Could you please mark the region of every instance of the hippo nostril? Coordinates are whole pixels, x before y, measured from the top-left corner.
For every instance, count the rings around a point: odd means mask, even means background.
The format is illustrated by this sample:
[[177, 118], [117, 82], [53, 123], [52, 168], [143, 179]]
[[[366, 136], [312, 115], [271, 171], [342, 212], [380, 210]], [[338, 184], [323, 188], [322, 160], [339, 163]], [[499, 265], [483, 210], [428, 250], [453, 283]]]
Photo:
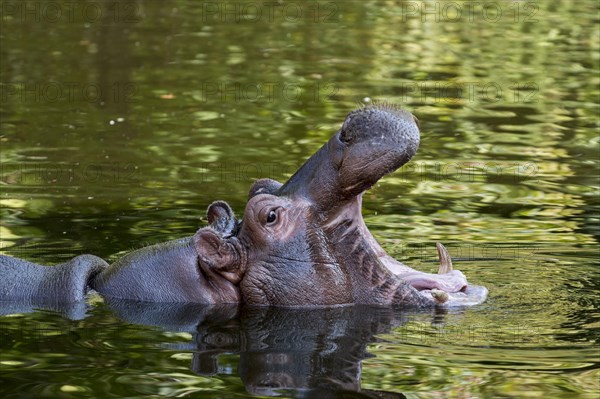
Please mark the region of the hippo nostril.
[[352, 142], [354, 137], [349, 131], [343, 128], [342, 129], [340, 132], [340, 140], [345, 143], [348, 144]]
[[351, 125], [352, 119], [353, 119], [351, 115], [349, 115], [344, 122], [340, 130], [340, 140], [345, 143], [350, 143], [354, 140], [355, 136]]

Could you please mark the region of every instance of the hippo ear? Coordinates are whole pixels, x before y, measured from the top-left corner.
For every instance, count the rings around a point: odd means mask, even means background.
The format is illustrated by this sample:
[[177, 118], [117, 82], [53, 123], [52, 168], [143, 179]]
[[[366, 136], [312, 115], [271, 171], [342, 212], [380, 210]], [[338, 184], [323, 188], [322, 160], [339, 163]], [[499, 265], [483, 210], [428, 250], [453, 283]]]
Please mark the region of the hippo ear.
[[237, 222], [233, 210], [225, 201], [215, 201], [207, 208], [207, 215], [208, 221], [213, 229], [219, 232], [225, 236], [229, 236], [233, 234], [237, 226]]
[[211, 224], [215, 223], [218, 219], [231, 219], [235, 217], [233, 211], [229, 205], [224, 201], [219, 200], [214, 202], [208, 207], [207, 211], [207, 215], [209, 223]]
[[282, 183], [272, 179], [260, 179], [255, 181], [251, 187], [249, 191], [248, 200], [255, 196], [259, 194], [268, 194], [275, 195], [276, 191], [282, 186]]
[[210, 228], [203, 228], [197, 231], [193, 238], [195, 248], [200, 261], [201, 267], [207, 271], [218, 273], [236, 285], [242, 278], [241, 257], [233, 244], [223, 237], [216, 231]]

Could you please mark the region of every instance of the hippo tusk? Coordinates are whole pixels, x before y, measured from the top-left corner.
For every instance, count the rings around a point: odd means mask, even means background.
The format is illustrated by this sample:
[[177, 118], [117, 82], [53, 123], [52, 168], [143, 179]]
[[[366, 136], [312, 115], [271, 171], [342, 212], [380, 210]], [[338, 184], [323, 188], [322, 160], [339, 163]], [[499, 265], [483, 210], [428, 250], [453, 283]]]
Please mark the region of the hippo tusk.
[[439, 266], [438, 274], [445, 274], [451, 272], [453, 269], [451, 257], [447, 250], [442, 244], [438, 242], [436, 246], [440, 263], [440, 268]]
[[449, 295], [447, 292], [440, 290], [436, 289], [432, 289], [431, 292], [432, 297], [439, 303], [444, 303], [449, 300]]

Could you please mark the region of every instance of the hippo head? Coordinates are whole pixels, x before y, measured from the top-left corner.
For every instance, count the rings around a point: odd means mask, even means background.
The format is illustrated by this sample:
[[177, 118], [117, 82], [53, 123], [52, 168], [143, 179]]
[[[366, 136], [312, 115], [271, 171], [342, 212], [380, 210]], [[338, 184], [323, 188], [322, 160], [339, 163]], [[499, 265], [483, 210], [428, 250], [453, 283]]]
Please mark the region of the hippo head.
[[[356, 303], [369, 304], [398, 304], [418, 306], [429, 306], [449, 300], [447, 292], [464, 290], [467, 284], [460, 272], [454, 272], [445, 267], [441, 276], [418, 272], [405, 266], [389, 257], [372, 236], [364, 223], [361, 212], [362, 193], [384, 176], [405, 164], [416, 153], [419, 143], [419, 131], [417, 121], [410, 113], [388, 105], [376, 105], [359, 109], [349, 114], [339, 131], [298, 170], [284, 185], [269, 179], [258, 180], [251, 188], [243, 219], [235, 235], [227, 237], [209, 232], [201, 239], [214, 262], [235, 266], [237, 275], [244, 275], [239, 286], [245, 302], [252, 305], [304, 306], [327, 306]], [[402, 279], [402, 273], [411, 277]]]

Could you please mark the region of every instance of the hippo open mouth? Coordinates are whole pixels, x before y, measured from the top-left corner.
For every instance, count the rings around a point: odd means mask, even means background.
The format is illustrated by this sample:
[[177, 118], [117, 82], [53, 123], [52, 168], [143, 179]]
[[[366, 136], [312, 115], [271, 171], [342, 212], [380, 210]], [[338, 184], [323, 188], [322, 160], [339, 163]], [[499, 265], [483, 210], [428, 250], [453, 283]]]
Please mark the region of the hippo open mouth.
[[284, 184], [268, 179], [259, 180], [252, 186], [242, 223], [234, 239], [245, 256], [245, 274], [240, 285], [243, 298], [248, 304], [295, 306], [326, 306], [353, 303], [376, 304], [402, 304], [422, 306], [441, 303], [452, 304], [480, 304], [488, 294], [486, 288], [470, 286], [462, 273], [452, 268], [450, 257], [442, 244], [437, 247], [442, 261], [438, 274], [423, 273], [407, 266], [389, 256], [374, 239], [364, 222], [361, 211], [362, 194], [380, 179], [408, 162], [416, 152], [419, 144], [419, 128], [416, 120], [410, 113], [389, 105], [376, 105], [362, 108], [349, 114], [339, 131], [319, 150]]

